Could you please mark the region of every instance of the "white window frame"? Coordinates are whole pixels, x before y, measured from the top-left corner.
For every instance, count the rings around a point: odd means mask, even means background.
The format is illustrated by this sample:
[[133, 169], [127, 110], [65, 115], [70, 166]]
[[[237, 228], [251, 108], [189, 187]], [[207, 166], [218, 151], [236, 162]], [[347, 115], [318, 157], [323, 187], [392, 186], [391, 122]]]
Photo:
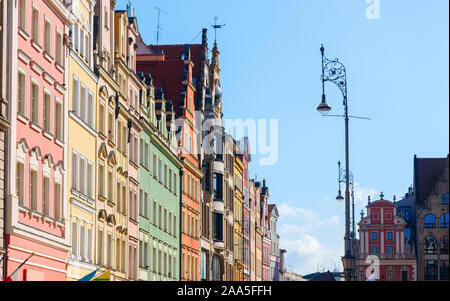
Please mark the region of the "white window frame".
[[[41, 86], [38, 80], [33, 77], [31, 77], [31, 111], [30, 118], [33, 124], [40, 126], [40, 102], [41, 90]], [[36, 102], [37, 108], [34, 110], [37, 111], [37, 122], [33, 117], [33, 103], [33, 86], [36, 86], [37, 88], [37, 98]]]
[[[64, 118], [63, 113], [64, 115], [63, 103], [61, 99], [57, 97], [55, 97], [55, 111], [54, 109], [55, 116], [54, 133], [55, 137], [61, 141], [63, 141], [64, 133]], [[56, 117], [58, 113], [58, 112], [59, 111], [60, 121], [58, 125], [58, 118]], [[58, 111], [58, 105], [61, 107]], [[58, 133], [58, 128], [59, 130], [60, 133]]]
[[[44, 43], [43, 47], [45, 52], [46, 52], [50, 55], [52, 55], [52, 23], [50, 19], [46, 16], [44, 16]], [[49, 43], [48, 48], [47, 50], [46, 43], [46, 29], [45, 29], [47, 22], [49, 25], [49, 35], [48, 40], [49, 38], [48, 45]]]
[[[79, 107], [80, 91], [80, 80], [74, 75], [73, 74], [72, 85], [73, 85], [72, 90], [72, 111], [75, 115], [79, 116], [79, 111], [80, 111]], [[76, 94], [75, 96], [75, 92], [76, 90]]]
[[[44, 117], [43, 124], [43, 128], [45, 132], [52, 134], [52, 96], [51, 91], [44, 87], [44, 91], [43, 106], [43, 119]], [[46, 106], [45, 101], [46, 103], [46, 97], [47, 95], [49, 100], [48, 109]], [[48, 112], [48, 115], [46, 111], [45, 112], [46, 107], [49, 111]], [[47, 128], [46, 123], [48, 121], [48, 126]], [[45, 120], [47, 119], [47, 116], [49, 120]]]
[[[27, 73], [24, 69], [19, 66], [18, 69], [17, 87], [19, 88], [20, 84], [20, 76], [23, 76], [24, 81], [23, 82], [24, 87], [23, 88], [21, 92], [21, 93], [23, 96], [22, 103], [23, 101], [22, 107], [23, 105], [23, 112], [19, 112], [21, 111], [20, 108], [19, 103], [17, 104], [18, 108], [17, 110], [18, 114], [20, 114], [24, 116], [26, 116], [27, 112]], [[19, 91], [17, 91], [18, 95], [19, 97]], [[24, 0], [22, 1], [26, 1], [28, 0]]]
[[[33, 1], [32, 8], [32, 13], [31, 17], [32, 21], [32, 31], [31, 36], [35, 43], [40, 44], [40, 14], [41, 16], [40, 9], [35, 4]], [[36, 10], [38, 14], [37, 17], [37, 27], [36, 29], [33, 25], [34, 17], [34, 11]], [[35, 36], [34, 36], [37, 32], [37, 39], [35, 39]]]

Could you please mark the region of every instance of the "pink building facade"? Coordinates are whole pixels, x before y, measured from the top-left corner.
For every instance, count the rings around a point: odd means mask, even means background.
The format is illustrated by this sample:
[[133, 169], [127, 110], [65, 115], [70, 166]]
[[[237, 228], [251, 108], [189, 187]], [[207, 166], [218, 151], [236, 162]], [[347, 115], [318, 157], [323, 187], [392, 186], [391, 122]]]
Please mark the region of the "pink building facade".
[[66, 193], [66, 153], [65, 149], [67, 141], [66, 109], [67, 93], [66, 86], [67, 54], [64, 42], [68, 39], [69, 15], [61, 0], [38, 1], [18, 0], [10, 7], [12, 19], [11, 35], [16, 37], [9, 46], [12, 54], [12, 64], [9, 70], [14, 88], [11, 91], [11, 124], [10, 141], [15, 141], [8, 150], [9, 178], [7, 207], [8, 221], [6, 232], [6, 248], [7, 252], [6, 271], [8, 276], [26, 259], [34, 254], [14, 277], [18, 280], [42, 280], [51, 281], [65, 280], [67, 257], [69, 248], [67, 226], [65, 220], [67, 214]]

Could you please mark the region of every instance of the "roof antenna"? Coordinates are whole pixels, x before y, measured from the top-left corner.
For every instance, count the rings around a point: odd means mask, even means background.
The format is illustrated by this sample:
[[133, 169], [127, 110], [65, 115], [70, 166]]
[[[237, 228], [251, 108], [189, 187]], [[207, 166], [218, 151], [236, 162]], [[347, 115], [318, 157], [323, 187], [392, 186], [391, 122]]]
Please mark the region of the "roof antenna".
[[158, 15], [157, 32], [157, 36], [156, 40], [157, 38], [156, 45], [160, 44], [159, 43], [160, 37], [160, 33], [163, 29], [160, 25], [160, 18], [161, 12], [166, 13], [164, 14], [168, 14], [167, 12], [162, 9], [158, 7], [154, 8], [158, 11]]
[[217, 41], [217, 29], [222, 29], [225, 25], [226, 27], [226, 24], [218, 25], [217, 22], [219, 18], [218, 17], [214, 17], [215, 24], [210, 26], [213, 27], [215, 30], [215, 44]]

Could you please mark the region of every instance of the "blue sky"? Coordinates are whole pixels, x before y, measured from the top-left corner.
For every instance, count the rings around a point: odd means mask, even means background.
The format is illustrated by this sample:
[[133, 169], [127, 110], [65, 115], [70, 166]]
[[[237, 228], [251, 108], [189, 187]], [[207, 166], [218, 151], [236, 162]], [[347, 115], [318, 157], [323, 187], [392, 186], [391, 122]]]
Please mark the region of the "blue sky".
[[[278, 1], [262, 0], [193, 1], [175, 0], [133, 0], [141, 34], [148, 44], [156, 41], [157, 5], [169, 13], [162, 15], [161, 25], [163, 29], [161, 44], [189, 44], [204, 27], [210, 28], [209, 37], [211, 44], [214, 36], [210, 26], [215, 15], [227, 26], [217, 33], [221, 59], [224, 118], [279, 119], [279, 160], [274, 166], [260, 166], [256, 155], [252, 158], [251, 175], [266, 179], [270, 188], [271, 200], [278, 205], [281, 216], [279, 223], [281, 246], [287, 248], [287, 266], [301, 274], [313, 273], [318, 269], [341, 268], [340, 256], [343, 252], [344, 220], [344, 203], [336, 203], [337, 185], [337, 160], [344, 161], [344, 124], [342, 119], [321, 117], [316, 110], [321, 98], [321, 68], [320, 45], [325, 43], [326, 55], [331, 58], [338, 57], [347, 67], [350, 114], [360, 116], [371, 117], [372, 121], [352, 120], [350, 124], [350, 166], [357, 184], [357, 216], [366, 203], [368, 194], [377, 199], [382, 191], [389, 200], [393, 195], [402, 196], [412, 183], [413, 157], [445, 157], [449, 151], [449, 63], [448, 0], [380, 0], [380, 20], [366, 19], [366, 0], [282, 0]], [[336, 115], [343, 112], [341, 93], [330, 84], [326, 86], [328, 101]], [[118, 0], [116, 9], [125, 9], [125, 0]], [[198, 36], [192, 43], [200, 43], [202, 37]]]

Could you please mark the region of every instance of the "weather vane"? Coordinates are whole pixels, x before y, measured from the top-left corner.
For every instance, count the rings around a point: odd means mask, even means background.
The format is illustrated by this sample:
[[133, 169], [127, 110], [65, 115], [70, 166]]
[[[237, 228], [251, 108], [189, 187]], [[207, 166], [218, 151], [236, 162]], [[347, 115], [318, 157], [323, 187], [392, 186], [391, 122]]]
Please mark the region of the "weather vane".
[[220, 24], [222, 25], [217, 24], [218, 18], [219, 17], [214, 17], [215, 24], [210, 26], [213, 27], [215, 30], [215, 42], [217, 42], [217, 29], [221, 29], [225, 26], [227, 25], [225, 24]]

